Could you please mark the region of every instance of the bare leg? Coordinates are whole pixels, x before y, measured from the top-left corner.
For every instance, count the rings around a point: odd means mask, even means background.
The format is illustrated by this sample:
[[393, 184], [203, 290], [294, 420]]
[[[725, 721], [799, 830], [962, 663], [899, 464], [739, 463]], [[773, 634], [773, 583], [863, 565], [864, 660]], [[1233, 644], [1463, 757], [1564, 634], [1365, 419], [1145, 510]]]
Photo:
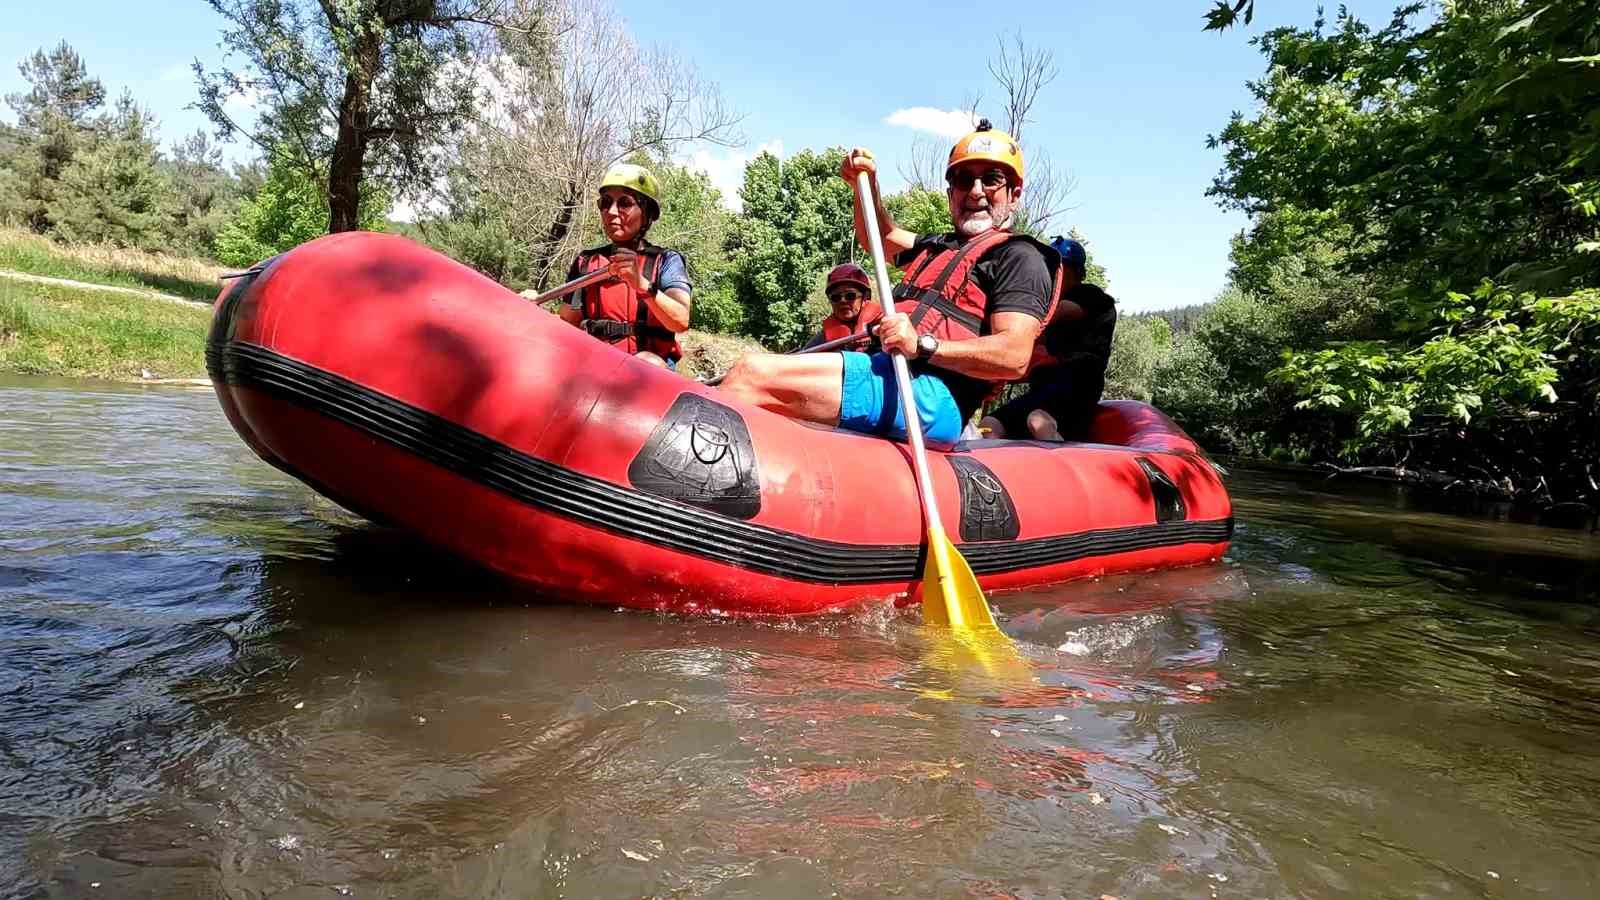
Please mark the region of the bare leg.
[[980, 431], [985, 432], [984, 437], [991, 439], [1002, 439], [1007, 437], [1005, 428], [998, 418], [991, 416], [985, 416], [981, 420], [978, 427]]
[[843, 360], [839, 353], [793, 355], [750, 353], [740, 358], [720, 385], [720, 390], [734, 399], [791, 417], [828, 425], [838, 425], [842, 386]]
[[1028, 415], [1027, 424], [1030, 432], [1035, 439], [1050, 441], [1064, 441], [1054, 417], [1042, 410], [1035, 410]]
[[657, 354], [649, 351], [640, 351], [634, 355], [642, 361], [658, 367], [666, 368], [667, 364], [666, 360]]

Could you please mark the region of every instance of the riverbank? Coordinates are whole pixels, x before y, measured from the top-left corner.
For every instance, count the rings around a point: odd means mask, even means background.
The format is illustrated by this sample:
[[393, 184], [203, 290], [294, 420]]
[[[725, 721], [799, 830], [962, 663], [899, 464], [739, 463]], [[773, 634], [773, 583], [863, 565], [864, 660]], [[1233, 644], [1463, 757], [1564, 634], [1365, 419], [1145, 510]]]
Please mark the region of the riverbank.
[[[211, 309], [200, 303], [174, 302], [175, 298], [84, 284], [0, 278], [0, 373], [147, 381], [154, 379], [205, 378], [204, 345]], [[685, 356], [680, 370], [690, 378], [705, 378], [725, 371], [744, 351], [761, 348], [746, 338], [689, 331], [681, 338]]]
[[93, 288], [0, 279], [0, 373], [134, 380], [205, 377], [204, 342], [210, 318], [210, 307]]
[[220, 289], [220, 276], [230, 270], [209, 259], [139, 251], [103, 245], [63, 245], [25, 230], [0, 227], [0, 269], [72, 281], [145, 290], [208, 303], [214, 300]]

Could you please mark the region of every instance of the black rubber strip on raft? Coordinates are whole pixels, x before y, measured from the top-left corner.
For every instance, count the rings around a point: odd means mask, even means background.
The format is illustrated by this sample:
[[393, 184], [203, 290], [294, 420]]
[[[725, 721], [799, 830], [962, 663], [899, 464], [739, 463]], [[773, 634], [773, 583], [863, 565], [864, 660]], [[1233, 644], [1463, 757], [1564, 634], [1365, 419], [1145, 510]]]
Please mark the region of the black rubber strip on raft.
[[[230, 342], [209, 350], [224, 381], [263, 391], [379, 439], [439, 467], [533, 507], [632, 539], [764, 574], [817, 584], [861, 584], [906, 581], [919, 577], [923, 548], [919, 545], [868, 545], [822, 540], [743, 521], [634, 490], [539, 459], [444, 418], [302, 362], [247, 342]], [[1094, 530], [1045, 538], [962, 544], [961, 551], [977, 574], [996, 574], [1101, 556], [1194, 543], [1219, 543], [1231, 539], [1232, 518]]]

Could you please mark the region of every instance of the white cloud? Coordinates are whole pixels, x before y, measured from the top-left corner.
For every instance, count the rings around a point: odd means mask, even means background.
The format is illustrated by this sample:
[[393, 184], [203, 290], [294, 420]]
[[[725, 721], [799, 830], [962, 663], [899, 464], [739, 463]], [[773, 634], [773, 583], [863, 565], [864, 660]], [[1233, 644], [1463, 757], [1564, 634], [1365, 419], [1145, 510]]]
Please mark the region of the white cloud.
[[712, 149], [701, 148], [694, 151], [683, 163], [689, 169], [704, 172], [722, 195], [723, 205], [736, 212], [742, 212], [742, 201], [738, 193], [743, 184], [745, 167], [754, 158], [764, 152], [769, 152], [782, 159], [784, 151], [783, 143], [780, 138], [760, 144], [752, 150], [716, 148]]
[[190, 76], [192, 70], [190, 64], [175, 64], [162, 71], [158, 77], [161, 82], [173, 82], [184, 80]]
[[894, 125], [932, 133], [944, 137], [953, 139], [962, 137], [975, 128], [975, 120], [970, 111], [960, 110], [944, 110], [932, 107], [910, 107], [896, 110], [885, 119], [886, 124]]

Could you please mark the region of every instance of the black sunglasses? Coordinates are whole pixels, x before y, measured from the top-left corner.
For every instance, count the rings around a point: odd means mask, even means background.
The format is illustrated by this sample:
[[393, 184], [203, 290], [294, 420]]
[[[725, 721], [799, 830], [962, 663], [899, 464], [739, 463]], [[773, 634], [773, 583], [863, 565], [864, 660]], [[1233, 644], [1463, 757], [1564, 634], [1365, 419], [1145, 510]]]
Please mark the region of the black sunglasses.
[[631, 196], [623, 195], [614, 197], [603, 195], [597, 199], [597, 206], [602, 212], [608, 210], [614, 205], [622, 212], [626, 212], [639, 205]]
[[946, 176], [947, 184], [953, 189], [964, 191], [970, 191], [975, 181], [981, 181], [985, 190], [992, 191], [1005, 187], [1009, 181], [1005, 172], [999, 169], [991, 169], [976, 176], [969, 171], [959, 171], [951, 173]]
[[851, 303], [865, 296], [864, 294], [856, 290], [850, 289], [845, 289], [828, 294], [828, 301], [831, 303]]

